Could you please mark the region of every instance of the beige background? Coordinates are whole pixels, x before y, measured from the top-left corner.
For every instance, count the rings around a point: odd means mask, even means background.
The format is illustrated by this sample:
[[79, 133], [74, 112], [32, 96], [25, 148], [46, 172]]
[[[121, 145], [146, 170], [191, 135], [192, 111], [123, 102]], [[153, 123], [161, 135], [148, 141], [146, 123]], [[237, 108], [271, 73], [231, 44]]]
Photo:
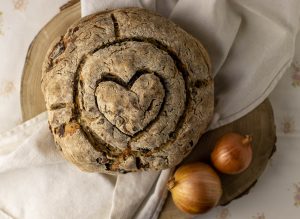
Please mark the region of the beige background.
[[[267, 169], [255, 187], [250, 194], [238, 200], [234, 201], [226, 207], [219, 207], [207, 214], [196, 218], [211, 219], [211, 218], [222, 219], [239, 219], [243, 218], [256, 219], [279, 219], [283, 218], [298, 219], [300, 216], [300, 160], [299, 156], [300, 152], [300, 73], [300, 39], [298, 39], [295, 59], [292, 66], [285, 74], [278, 85], [272, 93], [270, 98], [274, 108], [278, 135], [277, 151]], [[0, 132], [8, 130], [21, 122], [21, 114], [19, 96], [21, 75], [28, 46], [36, 34], [43, 25], [58, 12], [58, 7], [67, 1], [63, 0], [57, 0], [53, 1], [45, 0], [1, 0], [0, 3], [0, 113]], [[0, 214], [1, 219], [5, 217]]]

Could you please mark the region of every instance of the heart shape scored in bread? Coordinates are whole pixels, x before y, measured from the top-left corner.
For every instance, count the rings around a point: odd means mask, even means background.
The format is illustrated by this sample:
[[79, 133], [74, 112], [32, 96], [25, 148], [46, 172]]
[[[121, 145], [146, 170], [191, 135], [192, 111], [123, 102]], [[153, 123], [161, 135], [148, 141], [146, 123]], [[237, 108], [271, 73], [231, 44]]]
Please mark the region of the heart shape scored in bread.
[[164, 87], [160, 80], [160, 78], [153, 73], [146, 73], [148, 74], [143, 74], [134, 81], [126, 85], [123, 83], [119, 83], [116, 81], [109, 80], [100, 82], [98, 85], [95, 93], [99, 110], [107, 119], [121, 131], [126, 134], [131, 136], [144, 129], [151, 121], [155, 119], [159, 112], [164, 101], [165, 93]]

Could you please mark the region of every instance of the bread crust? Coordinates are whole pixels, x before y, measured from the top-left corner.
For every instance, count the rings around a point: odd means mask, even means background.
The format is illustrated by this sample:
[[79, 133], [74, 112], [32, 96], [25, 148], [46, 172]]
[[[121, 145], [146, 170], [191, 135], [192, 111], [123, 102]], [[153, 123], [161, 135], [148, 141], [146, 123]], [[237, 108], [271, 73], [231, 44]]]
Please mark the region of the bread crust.
[[43, 66], [42, 87], [48, 113], [50, 127], [57, 145], [61, 150], [65, 158], [75, 164], [84, 171], [112, 173], [123, 173], [142, 170], [160, 170], [177, 165], [184, 157], [188, 155], [206, 129], [212, 117], [214, 102], [214, 89], [209, 58], [206, 51], [199, 41], [169, 20], [145, 9], [135, 8], [127, 8], [101, 12], [85, 17], [70, 27], [65, 35], [55, 41], [50, 48], [47, 55]]

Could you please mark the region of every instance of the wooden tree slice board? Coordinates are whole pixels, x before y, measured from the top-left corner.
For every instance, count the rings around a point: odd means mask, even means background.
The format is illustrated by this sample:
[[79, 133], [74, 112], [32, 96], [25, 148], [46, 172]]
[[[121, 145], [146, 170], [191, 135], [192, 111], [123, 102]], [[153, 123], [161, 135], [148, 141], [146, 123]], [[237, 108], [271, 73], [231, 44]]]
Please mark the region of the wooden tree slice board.
[[80, 5], [81, 4], [77, 3], [64, 9], [59, 13], [50, 21], [44, 26], [37, 35], [32, 42], [28, 50], [22, 76], [21, 83], [21, 98], [22, 116], [23, 120], [27, 120], [42, 112], [46, 110], [44, 101], [43, 96], [41, 92], [41, 76], [42, 64], [48, 48], [55, 38], [64, 35], [68, 27], [78, 20], [79, 20], [81, 16], [80, 9]]
[[[226, 132], [233, 131], [252, 135], [254, 139], [253, 147], [254, 153], [254, 158], [249, 168], [241, 174], [232, 176], [220, 174], [223, 188], [223, 195], [219, 205], [223, 205], [244, 194], [253, 186], [265, 168], [275, 149], [275, 143], [276, 139], [273, 112], [269, 101], [266, 100], [254, 110], [242, 118], [232, 123], [212, 131], [210, 131], [203, 135], [195, 148], [189, 156], [182, 162], [185, 163], [196, 161], [202, 161], [209, 162], [209, 156], [217, 139]], [[61, 12], [54, 17], [46, 26], [42, 28], [29, 47], [23, 71], [21, 86], [21, 103], [23, 119], [25, 121], [35, 116], [41, 112], [45, 111], [45, 105], [40, 86], [42, 64], [48, 48], [52, 41], [56, 38], [64, 34], [70, 25], [80, 19], [80, 5], [77, 0], [73, 0], [73, 4], [69, 4], [62, 8]], [[180, 212], [175, 206], [170, 195], [169, 195], [161, 213], [160, 218], [165, 219], [170, 218], [174, 219], [191, 218], [191, 216]]]

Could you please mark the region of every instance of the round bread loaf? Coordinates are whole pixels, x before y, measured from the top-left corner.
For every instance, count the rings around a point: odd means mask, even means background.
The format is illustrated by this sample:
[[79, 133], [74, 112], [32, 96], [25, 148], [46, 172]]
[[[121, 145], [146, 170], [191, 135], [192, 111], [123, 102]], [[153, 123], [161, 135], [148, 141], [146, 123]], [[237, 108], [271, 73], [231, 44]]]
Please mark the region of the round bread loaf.
[[65, 35], [53, 43], [47, 54], [43, 67], [42, 88], [48, 113], [50, 128], [53, 134], [56, 144], [65, 158], [78, 166], [81, 170], [111, 173], [123, 173], [147, 169], [159, 170], [175, 166], [190, 152], [206, 129], [211, 119], [213, 112], [213, 81], [210, 70], [210, 63], [207, 53], [200, 42], [169, 20], [145, 9], [133, 8], [128, 8], [102, 12], [85, 17], [70, 27]]

